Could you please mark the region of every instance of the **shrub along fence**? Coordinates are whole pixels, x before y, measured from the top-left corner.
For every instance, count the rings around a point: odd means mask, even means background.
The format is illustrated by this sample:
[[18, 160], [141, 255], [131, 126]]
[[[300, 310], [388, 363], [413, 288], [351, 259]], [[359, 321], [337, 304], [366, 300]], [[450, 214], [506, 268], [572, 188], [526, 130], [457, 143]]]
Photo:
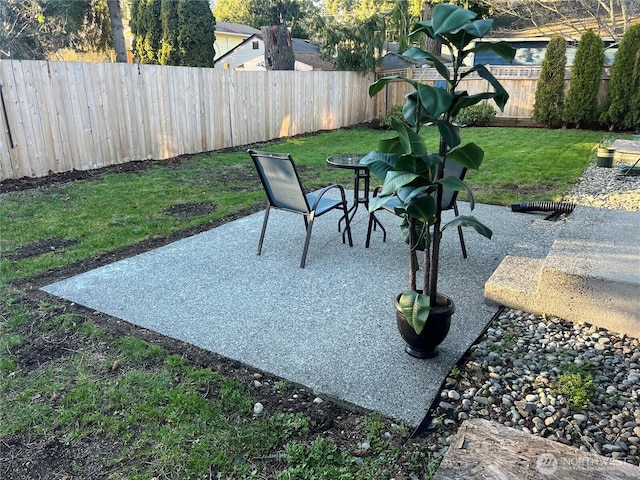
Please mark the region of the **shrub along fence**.
[[0, 180], [15, 178], [44, 176], [52, 172], [92, 169], [141, 159], [165, 159], [181, 155], [251, 144], [305, 133], [339, 128], [363, 122], [375, 116], [375, 99], [369, 99], [367, 92], [374, 77], [355, 72], [302, 72], [278, 71], [262, 72], [114, 63], [91, 63], [1, 60], [0, 65]]

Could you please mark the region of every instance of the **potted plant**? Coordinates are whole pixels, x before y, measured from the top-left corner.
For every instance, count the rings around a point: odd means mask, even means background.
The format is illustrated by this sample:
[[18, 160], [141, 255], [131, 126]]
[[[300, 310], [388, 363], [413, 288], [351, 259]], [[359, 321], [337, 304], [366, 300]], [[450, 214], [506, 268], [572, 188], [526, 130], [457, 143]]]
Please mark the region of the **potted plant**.
[[597, 146], [596, 151], [596, 164], [601, 167], [611, 168], [613, 164], [613, 160], [615, 153], [615, 147], [613, 146], [614, 140], [609, 137], [604, 137]]
[[[469, 226], [490, 239], [492, 231], [472, 216], [460, 216], [443, 226], [441, 202], [443, 187], [465, 192], [473, 210], [474, 196], [468, 186], [458, 178], [444, 176], [446, 162], [451, 159], [470, 169], [477, 169], [483, 161], [484, 151], [474, 143], [461, 144], [460, 129], [454, 122], [461, 109], [491, 98], [502, 110], [508, 99], [508, 94], [494, 76], [482, 64], [467, 68], [464, 63], [471, 53], [491, 51], [510, 62], [516, 52], [506, 42], [472, 44], [491, 30], [493, 19], [477, 19], [475, 13], [451, 4], [437, 4], [433, 11], [432, 20], [416, 23], [410, 37], [412, 41], [424, 34], [447, 47], [452, 58], [451, 68], [447, 67], [436, 57], [414, 46], [402, 54], [423, 64], [431, 63], [446, 82], [446, 88], [434, 87], [397, 75], [380, 78], [369, 87], [369, 95], [374, 96], [389, 82], [401, 80], [411, 85], [414, 91], [406, 95], [403, 109], [404, 121], [392, 120], [395, 136], [380, 141], [377, 149], [360, 160], [373, 174], [384, 181], [380, 193], [370, 201], [370, 211], [374, 211], [393, 199], [398, 205], [394, 211], [403, 217], [401, 228], [409, 247], [409, 287], [396, 297], [396, 314], [400, 332], [407, 344], [406, 352], [420, 358], [429, 358], [437, 354], [437, 345], [446, 337], [455, 306], [452, 300], [438, 292], [439, 257], [442, 229], [453, 226]], [[470, 95], [465, 91], [458, 91], [459, 82], [471, 74], [477, 74], [492, 86], [493, 91]], [[436, 153], [431, 153], [420, 133], [421, 127], [430, 121], [437, 126], [440, 136]], [[422, 270], [423, 274], [422, 289], [417, 286], [418, 251], [424, 252]]]

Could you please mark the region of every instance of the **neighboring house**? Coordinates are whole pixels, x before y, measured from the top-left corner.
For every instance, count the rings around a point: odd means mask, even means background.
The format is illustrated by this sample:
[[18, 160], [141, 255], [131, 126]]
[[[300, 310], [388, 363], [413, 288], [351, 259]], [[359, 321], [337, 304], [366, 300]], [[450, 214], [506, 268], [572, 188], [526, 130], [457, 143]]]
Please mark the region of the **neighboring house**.
[[[477, 43], [502, 40], [506, 41], [516, 49], [516, 55], [512, 65], [529, 66], [540, 66], [546, 53], [547, 44], [553, 35], [562, 35], [567, 41], [567, 48], [566, 52], [567, 66], [572, 66], [575, 56], [579, 40], [583, 32], [590, 28], [598, 35], [598, 26], [594, 19], [579, 19], [572, 25], [567, 25], [560, 22], [553, 23], [537, 28], [530, 28], [519, 30], [504, 30], [494, 37], [481, 40]], [[491, 52], [483, 52], [475, 55], [474, 64], [499, 65], [509, 65], [506, 61]], [[605, 47], [605, 66], [611, 66], [617, 50], [618, 42], [611, 38], [600, 33]], [[631, 18], [631, 24], [640, 23], [640, 17]]]
[[216, 40], [214, 44], [217, 59], [229, 52], [253, 35], [260, 35], [260, 30], [246, 25], [226, 22], [216, 22], [215, 32]]
[[[215, 64], [215, 68], [220, 68], [238, 70], [266, 70], [264, 63], [264, 44], [261, 34], [257, 33], [248, 37], [231, 50], [216, 59]], [[307, 40], [301, 39], [292, 39], [292, 45], [296, 61], [295, 62], [295, 71], [330, 70], [335, 69], [331, 63], [321, 59], [318, 47], [313, 43]]]
[[[535, 37], [531, 38], [513, 37], [506, 38], [488, 38], [484, 40], [486, 42], [505, 41], [517, 50], [512, 64], [518, 66], [540, 66], [545, 56], [548, 43], [551, 37]], [[478, 64], [493, 65], [509, 65], [509, 63], [497, 55], [492, 52], [488, 51], [475, 54], [473, 59], [474, 65]], [[605, 65], [611, 65], [617, 49], [617, 44], [611, 39], [603, 39], [605, 47]], [[566, 60], [567, 58], [566, 66], [572, 66], [575, 56], [578, 42], [577, 40], [567, 39]], [[475, 44], [477, 45], [484, 42], [480, 41]]]
[[388, 52], [381, 59], [380, 64], [377, 70], [382, 71], [387, 71], [402, 70], [410, 68], [420, 68], [421, 64], [409, 58], [403, 56], [398, 53]]

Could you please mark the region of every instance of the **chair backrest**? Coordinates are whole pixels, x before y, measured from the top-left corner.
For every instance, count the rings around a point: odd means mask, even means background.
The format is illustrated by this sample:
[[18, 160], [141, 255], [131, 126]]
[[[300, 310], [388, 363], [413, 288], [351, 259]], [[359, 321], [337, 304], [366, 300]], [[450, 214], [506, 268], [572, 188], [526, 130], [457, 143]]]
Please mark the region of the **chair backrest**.
[[[445, 166], [444, 177], [455, 176], [462, 180], [464, 179], [467, 169], [455, 161], [447, 159]], [[453, 208], [457, 198], [458, 191], [447, 188], [443, 189], [441, 206], [443, 210], [447, 210]]]
[[310, 208], [296, 168], [293, 159], [290, 154], [285, 154], [255, 151], [250, 149], [248, 152], [252, 159], [259, 175], [263, 186], [267, 195], [269, 203], [272, 207], [306, 214], [310, 213]]

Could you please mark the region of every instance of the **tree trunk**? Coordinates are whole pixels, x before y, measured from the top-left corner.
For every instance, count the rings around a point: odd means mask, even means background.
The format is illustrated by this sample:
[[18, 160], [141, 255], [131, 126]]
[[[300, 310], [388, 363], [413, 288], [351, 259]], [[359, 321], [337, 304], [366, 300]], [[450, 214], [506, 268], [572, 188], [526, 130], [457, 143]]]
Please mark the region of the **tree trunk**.
[[120, 4], [120, 0], [107, 0], [110, 18], [111, 27], [114, 46], [116, 57], [116, 62], [125, 63], [127, 62], [127, 55], [124, 34], [124, 29], [122, 20], [122, 16]]
[[293, 51], [291, 38], [288, 30], [285, 25], [261, 26], [261, 30], [265, 48], [265, 68], [268, 70], [294, 70], [295, 62], [295, 57]]
[[[424, 50], [432, 55], [440, 57], [441, 55], [441, 44], [435, 40], [430, 38], [425, 35], [424, 38]], [[424, 0], [422, 7], [422, 21], [431, 20], [433, 11], [433, 5], [430, 0]]]

